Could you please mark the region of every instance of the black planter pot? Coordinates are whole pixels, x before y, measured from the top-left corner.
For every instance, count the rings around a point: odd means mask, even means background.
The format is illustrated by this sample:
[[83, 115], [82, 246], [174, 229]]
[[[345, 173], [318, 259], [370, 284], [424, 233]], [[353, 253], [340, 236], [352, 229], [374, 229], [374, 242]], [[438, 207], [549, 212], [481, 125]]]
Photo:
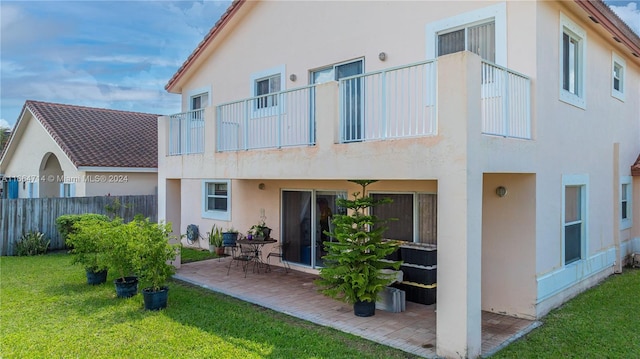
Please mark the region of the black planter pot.
[[116, 289], [117, 297], [124, 298], [128, 298], [136, 295], [138, 290], [138, 278], [134, 276], [129, 277], [125, 277], [123, 282], [120, 277], [114, 281]]
[[142, 291], [144, 303], [144, 310], [158, 310], [163, 309], [167, 307], [168, 295], [168, 290], [169, 288], [165, 286], [158, 291], [154, 291], [150, 288], [146, 288]]
[[375, 313], [376, 303], [374, 302], [368, 302], [364, 301], [366, 302], [358, 302], [354, 303], [354, 313], [356, 316], [363, 317], [369, 317], [374, 315]]
[[87, 284], [94, 285], [98, 285], [106, 282], [107, 278], [107, 270], [95, 271], [87, 269], [86, 268], [86, 272]]

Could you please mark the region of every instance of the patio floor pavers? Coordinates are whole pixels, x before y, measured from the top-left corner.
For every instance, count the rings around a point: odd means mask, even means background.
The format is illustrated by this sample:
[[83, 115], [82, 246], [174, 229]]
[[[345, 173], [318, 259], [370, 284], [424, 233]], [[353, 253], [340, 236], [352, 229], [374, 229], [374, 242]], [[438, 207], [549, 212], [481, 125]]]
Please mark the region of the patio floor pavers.
[[[325, 296], [318, 292], [314, 282], [318, 275], [297, 271], [294, 267], [286, 273], [283, 268], [272, 266], [273, 271], [256, 273], [250, 269], [245, 279], [241, 266], [232, 265], [229, 275], [225, 275], [231, 258], [221, 258], [183, 264], [174, 277], [180, 280], [214, 291], [324, 326], [330, 327], [346, 332], [426, 358], [437, 358], [435, 349], [436, 327], [436, 305], [424, 305], [410, 302], [406, 302], [406, 312], [394, 313], [377, 310], [375, 316], [366, 318], [356, 317], [351, 306]], [[538, 326], [539, 322], [486, 312], [482, 312], [482, 356], [488, 356], [527, 332]]]

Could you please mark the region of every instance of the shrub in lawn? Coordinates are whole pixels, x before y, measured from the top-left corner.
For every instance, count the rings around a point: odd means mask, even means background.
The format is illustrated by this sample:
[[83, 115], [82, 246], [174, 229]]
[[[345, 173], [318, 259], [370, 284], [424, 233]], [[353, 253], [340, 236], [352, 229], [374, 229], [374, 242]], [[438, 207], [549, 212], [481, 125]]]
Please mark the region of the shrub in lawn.
[[59, 233], [61, 237], [65, 242], [68, 247], [72, 246], [67, 242], [69, 235], [75, 233], [78, 228], [73, 226], [78, 222], [84, 220], [92, 219], [105, 221], [109, 221], [109, 217], [105, 215], [92, 213], [88, 213], [84, 214], [72, 214], [62, 215], [56, 218], [56, 226]]
[[72, 248], [69, 252], [73, 254], [72, 264], [81, 264], [88, 272], [98, 272], [107, 269], [106, 254], [104, 250], [105, 245], [104, 243], [107, 239], [107, 233], [109, 228], [119, 224], [115, 222], [109, 222], [106, 216], [97, 215], [97, 216], [88, 215], [83, 217], [79, 216], [72, 220], [73, 226], [69, 229], [66, 241], [68, 246]]
[[44, 254], [47, 252], [50, 242], [43, 233], [36, 231], [31, 231], [27, 233], [22, 235], [20, 239], [16, 244], [16, 255], [21, 256], [30, 256]]

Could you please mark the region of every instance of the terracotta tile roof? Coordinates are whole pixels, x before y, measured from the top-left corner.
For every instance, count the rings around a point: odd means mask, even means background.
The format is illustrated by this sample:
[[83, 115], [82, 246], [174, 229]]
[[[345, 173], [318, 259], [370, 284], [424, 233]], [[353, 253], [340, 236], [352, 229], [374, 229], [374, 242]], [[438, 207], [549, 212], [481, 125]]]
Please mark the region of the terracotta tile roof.
[[118, 167], [157, 168], [157, 119], [159, 115], [52, 103], [27, 100], [25, 106], [41, 123], [76, 167]]
[[628, 48], [633, 56], [640, 57], [640, 36], [633, 31], [603, 0], [574, 0], [578, 5], [586, 11], [586, 12], [609, 32], [614, 40], [621, 43]]
[[631, 172], [633, 176], [640, 176], [640, 155], [639, 155], [636, 161], [631, 167]]

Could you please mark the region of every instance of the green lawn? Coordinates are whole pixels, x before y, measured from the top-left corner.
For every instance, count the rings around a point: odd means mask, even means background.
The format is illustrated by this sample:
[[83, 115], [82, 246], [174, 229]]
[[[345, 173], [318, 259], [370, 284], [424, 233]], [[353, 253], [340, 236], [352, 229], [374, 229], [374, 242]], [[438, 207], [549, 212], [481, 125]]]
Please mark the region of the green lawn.
[[640, 358], [640, 269], [626, 269], [624, 274], [612, 276], [600, 285], [580, 295], [560, 308], [553, 311], [542, 320], [543, 325], [523, 338], [497, 353], [493, 358]]
[[204, 260], [208, 259], [219, 258], [215, 253], [208, 252], [210, 251], [203, 249], [198, 249], [186, 247], [181, 247], [181, 263], [186, 263]]
[[116, 299], [112, 273], [107, 283], [97, 286], [87, 286], [83, 268], [69, 264], [71, 259], [67, 254], [53, 254], [36, 257], [0, 257], [0, 358], [162, 358], [296, 358], [417, 358], [412, 355], [328, 328], [322, 327], [231, 298], [177, 282], [170, 282], [169, 307], [161, 312], [144, 312], [141, 294], [129, 299]]

